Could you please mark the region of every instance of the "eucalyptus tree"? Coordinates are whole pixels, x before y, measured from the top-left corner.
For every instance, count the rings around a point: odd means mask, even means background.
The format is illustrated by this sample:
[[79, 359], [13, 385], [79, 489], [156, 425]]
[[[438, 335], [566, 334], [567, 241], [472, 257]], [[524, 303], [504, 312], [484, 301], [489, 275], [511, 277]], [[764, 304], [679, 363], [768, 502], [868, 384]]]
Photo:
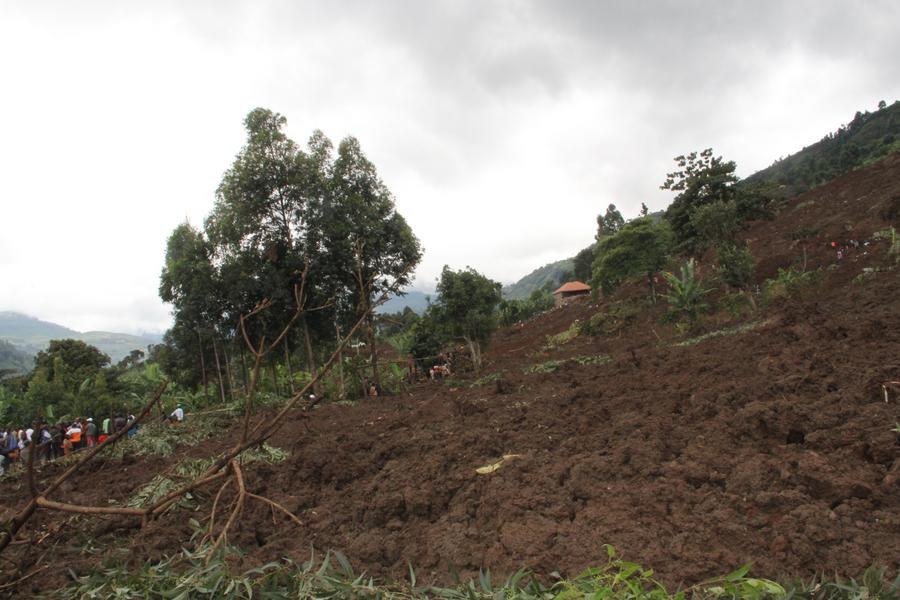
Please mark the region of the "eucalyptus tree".
[[[421, 245], [404, 218], [396, 210], [392, 193], [380, 178], [374, 165], [363, 153], [358, 140], [349, 136], [340, 143], [331, 171], [331, 182], [320, 212], [322, 248], [332, 262], [335, 282], [344, 286], [352, 301], [357, 319], [371, 310], [373, 299], [384, 292], [401, 288], [411, 282], [413, 270], [422, 257]], [[366, 333], [373, 379], [379, 382], [377, 350], [375, 339], [374, 321], [370, 312]]]
[[161, 273], [159, 291], [160, 298], [173, 306], [174, 326], [167, 336], [167, 342], [178, 349], [168, 354], [166, 365], [178, 382], [192, 387], [202, 382], [204, 390], [208, 391], [208, 366], [215, 362], [209, 351], [215, 328], [221, 317], [221, 301], [217, 273], [212, 262], [212, 247], [201, 231], [184, 222], [176, 227], [168, 239], [164, 266]]

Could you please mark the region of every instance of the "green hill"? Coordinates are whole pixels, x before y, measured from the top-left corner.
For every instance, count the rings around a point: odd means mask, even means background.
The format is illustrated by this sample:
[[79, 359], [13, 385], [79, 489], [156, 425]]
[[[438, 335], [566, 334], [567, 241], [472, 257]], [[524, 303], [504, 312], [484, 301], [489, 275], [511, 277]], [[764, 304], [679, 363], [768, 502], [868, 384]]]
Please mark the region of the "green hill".
[[0, 341], [5, 341], [20, 353], [29, 357], [26, 370], [30, 370], [32, 366], [31, 357], [46, 347], [51, 339], [77, 339], [94, 346], [109, 356], [114, 364], [126, 356], [130, 351], [136, 349], [146, 351], [147, 345], [156, 342], [151, 338], [120, 333], [96, 331], [82, 333], [54, 323], [45, 321], [20, 313], [3, 310], [0, 314]]
[[742, 183], [747, 184], [767, 182], [787, 186], [788, 195], [792, 196], [827, 182], [855, 168], [878, 160], [892, 153], [900, 151], [900, 100], [875, 112], [858, 112], [850, 122], [824, 137], [819, 141], [785, 158], [778, 160], [770, 166], [744, 179]]
[[16, 346], [4, 340], [0, 340], [0, 379], [2, 379], [7, 375], [28, 373], [33, 367], [34, 356], [17, 348]]
[[533, 290], [541, 288], [548, 282], [552, 282], [555, 287], [559, 285], [560, 279], [564, 274], [573, 272], [574, 266], [574, 256], [548, 264], [533, 271], [515, 283], [504, 287], [502, 291], [503, 297], [510, 300], [515, 299], [524, 299], [528, 297]]

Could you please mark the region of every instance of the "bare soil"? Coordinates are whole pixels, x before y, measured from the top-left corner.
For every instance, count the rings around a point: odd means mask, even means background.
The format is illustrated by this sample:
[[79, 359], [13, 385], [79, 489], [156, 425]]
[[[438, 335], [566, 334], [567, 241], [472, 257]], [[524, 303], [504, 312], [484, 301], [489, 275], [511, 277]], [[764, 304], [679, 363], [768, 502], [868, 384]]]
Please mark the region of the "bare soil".
[[[686, 338], [662, 320], [663, 304], [646, 310], [628, 327], [610, 336], [579, 337], [556, 348], [546, 348], [547, 338], [603, 309], [586, 299], [496, 334], [483, 375], [497, 373], [501, 381], [477, 386], [422, 382], [401, 396], [370, 398], [354, 406], [325, 405], [309, 414], [296, 413], [272, 443], [292, 452], [284, 464], [247, 466], [247, 487], [282, 504], [303, 519], [303, 528], [292, 524], [260, 503], [250, 503], [231, 541], [247, 549], [246, 566], [285, 557], [307, 560], [311, 548], [342, 550], [357, 567], [378, 576], [403, 578], [411, 562], [423, 577], [448, 582], [454, 569], [465, 577], [486, 566], [499, 576], [527, 566], [543, 576], [554, 571], [570, 575], [605, 560], [604, 544], [613, 544], [625, 557], [654, 568], [660, 580], [688, 584], [752, 561], [755, 574], [770, 577], [808, 577], [820, 573], [855, 576], [873, 562], [900, 570], [900, 435], [890, 431], [900, 419], [900, 387], [881, 386], [900, 377], [900, 268], [860, 277], [864, 269], [889, 268], [888, 243], [871, 237], [895, 220], [900, 197], [900, 156], [894, 156], [795, 198], [774, 220], [754, 223], [745, 233], [756, 258], [759, 281], [806, 256], [807, 268], [828, 267], [820, 282], [742, 322], [756, 323], [750, 330], [681, 347], [673, 344]], [[63, 515], [42, 513], [24, 537], [54, 530], [45, 540], [21, 543], [8, 553], [14, 561], [51, 567], [20, 586], [22, 592], [53, 589], [66, 583], [68, 568], [79, 574], [100, 560], [112, 540], [137, 562], [177, 552], [192, 534], [188, 518], [209, 515], [209, 499], [198, 514], [171, 514], [141, 530], [130, 519], [79, 519], [74, 525]], [[123, 498], [169, 464], [152, 459], [128, 464], [109, 463], [86, 474], [60, 496], [71, 502], [94, 503]], [[830, 241], [871, 240], [871, 244], [838, 262]], [[179, 454], [201, 456], [227, 446], [225, 436]], [[706, 331], [741, 323], [720, 312], [706, 317]], [[553, 373], [525, 374], [525, 368], [551, 360], [564, 360]], [[96, 555], [73, 542], [77, 530], [95, 537]], [[624, 289], [614, 300], [640, 302], [642, 288]], [[572, 357], [610, 355], [607, 364], [578, 364]], [[475, 472], [509, 454], [515, 455], [490, 475]]]

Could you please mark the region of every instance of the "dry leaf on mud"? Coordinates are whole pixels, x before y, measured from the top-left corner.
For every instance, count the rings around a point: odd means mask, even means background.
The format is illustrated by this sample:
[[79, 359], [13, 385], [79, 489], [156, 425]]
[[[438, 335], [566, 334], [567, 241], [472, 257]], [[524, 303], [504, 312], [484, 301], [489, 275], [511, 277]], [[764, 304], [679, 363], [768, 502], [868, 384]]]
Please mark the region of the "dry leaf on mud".
[[489, 474], [499, 469], [505, 461], [507, 461], [513, 458], [522, 456], [518, 454], [508, 454], [503, 456], [500, 460], [493, 463], [476, 469], [476, 473], [484, 475], [485, 474]]

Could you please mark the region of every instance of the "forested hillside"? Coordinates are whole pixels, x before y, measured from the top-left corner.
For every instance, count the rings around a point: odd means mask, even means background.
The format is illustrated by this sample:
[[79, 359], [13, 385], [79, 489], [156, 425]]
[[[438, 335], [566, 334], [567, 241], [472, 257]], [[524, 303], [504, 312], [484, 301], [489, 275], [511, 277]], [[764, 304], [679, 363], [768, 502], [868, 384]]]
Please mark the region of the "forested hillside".
[[870, 163], [900, 150], [900, 100], [888, 106], [882, 102], [876, 112], [857, 112], [852, 120], [813, 144], [792, 155], [778, 160], [769, 167], [755, 173], [744, 180], [746, 184], [769, 182], [779, 185], [788, 186], [788, 196], [810, 189], [862, 165]]
[[574, 257], [550, 263], [536, 269], [515, 283], [505, 286], [502, 291], [504, 298], [511, 300], [518, 300], [527, 298], [534, 290], [541, 288], [548, 284], [556, 287], [573, 273], [574, 265]]
[[19, 349], [12, 344], [4, 340], [0, 339], [0, 379], [7, 375], [27, 373], [33, 366], [33, 356]]

